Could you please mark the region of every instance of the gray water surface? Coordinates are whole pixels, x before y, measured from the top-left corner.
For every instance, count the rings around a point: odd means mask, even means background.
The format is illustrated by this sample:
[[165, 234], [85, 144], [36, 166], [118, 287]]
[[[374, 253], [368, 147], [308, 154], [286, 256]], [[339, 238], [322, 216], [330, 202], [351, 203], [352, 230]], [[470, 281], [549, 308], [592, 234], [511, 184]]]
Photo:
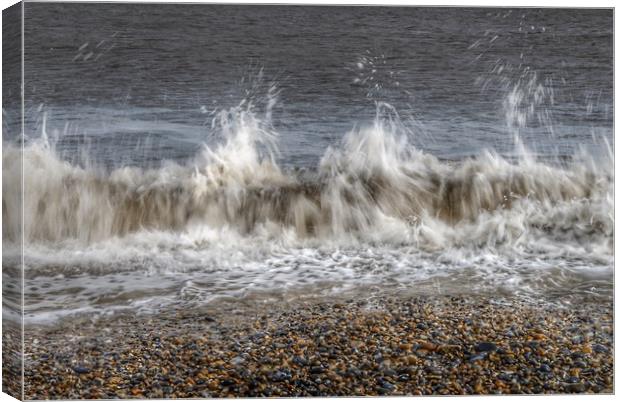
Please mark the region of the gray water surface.
[[[107, 165], [154, 165], [165, 159], [183, 159], [194, 155], [203, 143], [212, 141], [211, 114], [238, 104], [243, 98], [264, 96], [271, 82], [276, 82], [281, 91], [272, 122], [279, 136], [282, 164], [314, 167], [328, 145], [337, 143], [348, 130], [373, 120], [377, 100], [394, 106], [413, 133], [414, 145], [441, 158], [457, 159], [478, 154], [482, 148], [493, 148], [508, 155], [513, 149], [515, 132], [542, 155], [570, 156], [578, 145], [600, 143], [603, 137], [612, 141], [613, 105], [612, 10], [575, 9], [441, 8], [411, 7], [236, 6], [189, 4], [114, 4], [28, 3], [25, 7], [25, 100], [28, 138], [39, 137], [45, 113], [48, 133], [59, 132], [58, 149], [74, 161], [78, 148], [89, 148], [90, 157]], [[517, 98], [510, 99], [510, 93], [516, 90]]]

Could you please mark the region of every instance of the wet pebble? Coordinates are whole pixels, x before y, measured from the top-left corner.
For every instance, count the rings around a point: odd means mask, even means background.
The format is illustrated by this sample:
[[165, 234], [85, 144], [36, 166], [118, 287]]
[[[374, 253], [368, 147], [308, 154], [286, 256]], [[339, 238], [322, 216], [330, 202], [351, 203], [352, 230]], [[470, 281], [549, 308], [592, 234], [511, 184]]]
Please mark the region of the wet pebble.
[[489, 342], [481, 342], [475, 345], [475, 350], [478, 352], [492, 352], [497, 350], [497, 346], [495, 343]]

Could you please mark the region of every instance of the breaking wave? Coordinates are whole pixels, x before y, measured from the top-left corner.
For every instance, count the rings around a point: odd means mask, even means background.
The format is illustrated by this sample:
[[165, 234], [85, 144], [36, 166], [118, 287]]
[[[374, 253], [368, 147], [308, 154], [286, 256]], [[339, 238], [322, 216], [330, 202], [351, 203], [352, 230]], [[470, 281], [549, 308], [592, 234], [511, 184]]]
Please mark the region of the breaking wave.
[[[47, 137], [29, 143], [23, 151], [24, 183], [24, 238], [26, 243], [47, 244], [70, 242], [89, 244], [144, 232], [188, 233], [198, 226], [233, 231], [242, 236], [266, 235], [273, 239], [292, 236], [298, 241], [413, 245], [422, 250], [438, 250], [453, 247], [541, 247], [546, 242], [556, 242], [564, 248], [573, 247], [604, 255], [612, 254], [613, 218], [613, 152], [608, 144], [603, 155], [592, 156], [583, 150], [568, 160], [541, 161], [516, 140], [516, 156], [508, 158], [488, 150], [475, 157], [459, 161], [442, 161], [411, 146], [409, 133], [392, 107], [378, 102], [375, 121], [348, 132], [339, 146], [327, 149], [318, 167], [312, 172], [281, 168], [277, 162], [277, 134], [271, 126], [271, 102], [262, 116], [255, 112], [251, 103], [244, 103], [219, 113], [213, 121], [223, 140], [214, 145], [206, 146], [191, 161], [184, 163], [167, 162], [157, 168], [122, 167], [111, 169], [72, 164], [59, 158]], [[3, 218], [3, 238], [10, 243], [20, 239], [20, 196], [16, 193], [22, 161], [20, 148], [5, 143], [3, 154], [4, 179]]]

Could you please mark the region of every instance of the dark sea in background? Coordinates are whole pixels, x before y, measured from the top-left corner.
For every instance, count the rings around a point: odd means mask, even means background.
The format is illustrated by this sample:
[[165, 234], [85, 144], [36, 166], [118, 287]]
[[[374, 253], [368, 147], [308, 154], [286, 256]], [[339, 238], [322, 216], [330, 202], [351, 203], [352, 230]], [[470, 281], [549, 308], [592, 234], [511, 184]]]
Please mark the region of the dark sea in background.
[[[542, 154], [571, 155], [577, 145], [612, 137], [613, 109], [612, 10], [472, 8], [239, 6], [136, 4], [61, 4], [31, 3], [26, 6], [25, 63], [27, 136], [39, 136], [43, 112], [47, 112], [47, 129], [60, 131], [59, 149], [75, 155], [76, 147], [90, 141], [95, 159], [108, 165], [152, 164], [163, 159], [181, 159], [194, 155], [203, 142], [209, 142], [212, 112], [236, 105], [252, 90], [263, 96], [265, 87], [251, 88], [261, 68], [265, 82], [275, 81], [282, 92], [273, 113], [273, 124], [279, 134], [282, 164], [314, 167], [327, 146], [337, 142], [356, 125], [373, 120], [376, 100], [391, 103], [412, 128], [414, 145], [441, 158], [454, 159], [475, 155], [484, 147], [510, 154], [514, 144], [509, 111], [533, 108], [520, 132], [524, 141]], [[542, 90], [528, 90], [517, 104], [506, 105], [507, 94], [519, 81]]]
[[[344, 296], [369, 298], [384, 293], [507, 295], [539, 303], [609, 302], [613, 294], [613, 10], [473, 8], [261, 6], [61, 3], [25, 3], [24, 86], [25, 150], [18, 149], [20, 113], [16, 105], [3, 105], [3, 230], [5, 266], [19, 266], [22, 227], [24, 240], [27, 322], [46, 322], [77, 313], [111, 313], [124, 309], [153, 312], [172, 306], [188, 308], [221, 300]], [[8, 100], [19, 90], [20, 76], [3, 76]], [[24, 162], [24, 226], [20, 221], [19, 173]]]

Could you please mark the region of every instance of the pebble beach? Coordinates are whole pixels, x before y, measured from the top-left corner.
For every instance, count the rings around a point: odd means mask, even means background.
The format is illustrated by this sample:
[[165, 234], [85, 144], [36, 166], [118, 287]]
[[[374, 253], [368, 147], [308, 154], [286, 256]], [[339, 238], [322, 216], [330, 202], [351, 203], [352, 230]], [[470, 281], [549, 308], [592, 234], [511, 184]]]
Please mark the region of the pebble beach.
[[95, 319], [84, 317], [50, 327], [41, 326], [26, 331], [26, 399], [286, 397], [309, 396], [428, 395], [583, 393], [613, 393], [613, 303], [584, 303], [562, 306], [475, 296], [387, 297], [326, 301], [222, 303], [217, 307], [174, 311], [153, 316], [124, 315]]

